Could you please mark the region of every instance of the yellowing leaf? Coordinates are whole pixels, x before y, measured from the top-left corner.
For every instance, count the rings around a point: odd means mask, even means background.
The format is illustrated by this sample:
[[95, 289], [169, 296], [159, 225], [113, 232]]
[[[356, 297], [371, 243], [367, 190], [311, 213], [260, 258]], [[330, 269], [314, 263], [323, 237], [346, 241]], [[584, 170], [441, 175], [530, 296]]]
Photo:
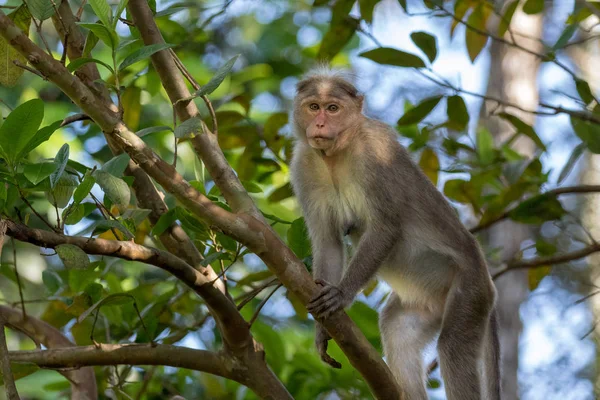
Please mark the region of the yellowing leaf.
[[121, 97], [121, 99], [124, 111], [124, 121], [129, 128], [134, 131], [138, 129], [140, 120], [141, 112], [141, 89], [135, 86], [131, 86], [126, 88]]
[[440, 168], [439, 160], [435, 152], [431, 148], [426, 148], [422, 153], [420, 158], [419, 165], [428, 178], [432, 181], [434, 185], [437, 185], [439, 166]]
[[[16, 60], [23, 64], [27, 63], [26, 58], [19, 53], [7, 43], [4, 39], [0, 37], [0, 85], [10, 87], [14, 86], [24, 71], [22, 68], [16, 66], [12, 61]], [[23, 4], [7, 16], [19, 27], [25, 35], [29, 35], [29, 28], [31, 20], [31, 15], [27, 8]]]
[[466, 30], [466, 43], [469, 56], [473, 63], [485, 46], [489, 37], [479, 33], [477, 31], [485, 32], [486, 23], [489, 12], [486, 8], [480, 5], [472, 12], [467, 21], [469, 26]]
[[551, 266], [543, 266], [536, 268], [532, 268], [528, 270], [528, 281], [529, 289], [532, 291], [536, 289], [543, 278], [549, 274], [551, 270]]

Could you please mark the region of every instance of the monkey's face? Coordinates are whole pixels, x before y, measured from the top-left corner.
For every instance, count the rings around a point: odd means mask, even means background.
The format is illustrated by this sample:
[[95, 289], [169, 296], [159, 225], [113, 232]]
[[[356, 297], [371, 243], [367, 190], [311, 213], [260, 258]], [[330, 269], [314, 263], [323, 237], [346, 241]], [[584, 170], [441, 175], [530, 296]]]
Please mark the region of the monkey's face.
[[353, 92], [349, 93], [347, 89], [337, 85], [335, 81], [320, 81], [299, 92], [296, 101], [294, 117], [300, 135], [303, 133], [309, 145], [315, 149], [324, 150], [332, 149], [343, 137], [346, 131], [358, 124], [361, 116], [362, 97]]

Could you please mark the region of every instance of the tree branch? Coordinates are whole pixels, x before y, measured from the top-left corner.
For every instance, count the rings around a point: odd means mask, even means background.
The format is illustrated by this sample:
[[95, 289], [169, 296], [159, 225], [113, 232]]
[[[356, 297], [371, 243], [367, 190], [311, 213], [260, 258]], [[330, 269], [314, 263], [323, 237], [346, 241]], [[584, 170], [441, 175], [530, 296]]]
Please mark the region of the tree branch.
[[232, 373], [231, 368], [226, 368], [222, 354], [215, 352], [161, 344], [153, 346], [144, 344], [99, 344], [99, 348], [93, 345], [43, 350], [13, 351], [9, 353], [11, 362], [26, 362], [33, 363], [41, 367], [54, 369], [71, 368], [106, 365], [160, 365], [183, 368], [206, 372], [227, 378], [239, 381], [239, 377]]
[[[317, 293], [318, 289], [303, 264], [272, 230], [269, 226], [250, 215], [230, 213], [215, 204], [196, 190], [170, 165], [160, 158], [136, 135], [121, 122], [115, 106], [102, 103], [93, 98], [88, 88], [75, 78], [57, 61], [45, 54], [24, 35], [4, 13], [0, 11], [0, 34], [20, 53], [27, 57], [34, 66], [42, 72], [90, 116], [119, 146], [123, 148], [138, 165], [193, 213], [246, 246], [263, 260], [268, 267], [276, 273], [282, 283], [305, 304]], [[344, 312], [339, 312], [327, 319], [320, 321], [346, 354], [352, 364], [363, 376], [378, 399], [401, 398], [394, 378], [378, 352], [370, 344], [362, 333]], [[259, 381], [250, 389], [273, 397], [276, 392], [283, 398], [289, 398], [289, 394], [260, 358], [260, 352], [254, 351], [246, 355], [248, 363], [248, 374]], [[235, 182], [239, 182], [219, 149], [214, 135], [198, 135], [207, 146], [203, 149], [207, 166], [211, 165], [212, 172], [232, 171]], [[248, 332], [247, 327], [241, 332], [225, 328], [223, 332], [226, 339]], [[130, 6], [132, 14], [139, 8], [149, 9], [143, 1], [135, 0]], [[222, 178], [230, 175], [213, 175], [216, 182], [225, 185], [234, 181]], [[168, 57], [175, 72], [176, 67], [168, 52], [162, 51], [153, 54]], [[245, 202], [234, 201], [241, 211], [248, 208]], [[237, 317], [227, 314], [215, 316], [222, 319]], [[228, 190], [229, 195], [234, 195], [235, 191]], [[214, 163], [213, 154], [218, 161]]]
[[211, 284], [212, 280], [195, 269], [183, 260], [168, 252], [140, 245], [130, 241], [121, 241], [82, 237], [66, 236], [52, 232], [33, 228], [10, 221], [6, 221], [7, 229], [7, 235], [19, 240], [47, 248], [53, 248], [62, 244], [71, 244], [80, 248], [88, 254], [103, 255], [134, 261], [140, 261], [160, 268], [175, 276], [206, 300], [208, 306], [220, 316], [222, 323], [228, 323], [228, 328], [225, 334], [227, 340], [233, 343], [247, 343], [248, 337], [248, 326], [237, 310], [234, 303], [223, 295], [217, 295], [213, 292], [219, 291]]
[[[262, 221], [263, 217], [260, 212], [228, 163], [219, 146], [216, 134], [198, 134], [191, 141], [195, 151], [202, 160], [211, 176], [234, 212], [241, 212], [249, 214]], [[175, 106], [176, 111], [181, 121], [198, 116], [199, 112], [193, 101], [178, 101], [190, 97], [190, 93], [173, 57], [169, 51], [165, 50], [152, 54], [151, 59], [154, 67], [158, 74], [171, 101]], [[152, 12], [145, 0], [132, 0], [127, 6], [140, 33], [145, 45], [166, 43], [154, 20]]]
[[[573, 186], [561, 187], [553, 189], [541, 194], [543, 195], [554, 196], [558, 196], [566, 194], [589, 193], [595, 193], [600, 192], [600, 185], [582, 185], [578, 186]], [[501, 214], [493, 218], [470, 229], [470, 233], [476, 233], [489, 227], [503, 220], [508, 218], [510, 214], [518, 205], [509, 210], [505, 211]], [[532, 196], [525, 200], [532, 198], [536, 196]]]
[[20, 397], [16, 388], [14, 377], [10, 365], [9, 354], [6, 340], [5, 331], [5, 320], [0, 314], [0, 368], [4, 382], [6, 396], [8, 400], [20, 400]]
[[[7, 326], [21, 332], [30, 338], [38, 344], [42, 344], [48, 348], [60, 347], [64, 348], [73, 346], [75, 345], [58, 330], [52, 326], [36, 318], [29, 316], [23, 319], [23, 314], [16, 309], [5, 306], [0, 306], [0, 318], [3, 318]], [[93, 368], [86, 367], [81, 369], [58, 371], [63, 375], [71, 382], [71, 396], [72, 400], [85, 399], [93, 400], [97, 399], [97, 389], [95, 375]]]
[[[161, 216], [169, 210], [162, 195], [156, 188], [145, 172], [133, 162], [129, 162], [126, 174], [134, 177], [133, 187], [139, 207], [151, 210], [149, 217], [150, 222], [155, 225]], [[211, 267], [202, 265], [203, 257], [181, 226], [174, 222], [159, 236], [160, 241], [171, 253], [179, 255], [195, 268], [212, 279], [216, 279], [217, 275]], [[76, 23], [77, 19], [73, 14], [67, 1], [65, 0], [61, 4], [58, 10], [58, 15], [53, 18], [55, 26], [64, 43], [66, 37], [65, 32], [69, 33], [69, 40], [65, 44], [71, 61], [82, 57], [85, 39]], [[89, 63], [77, 70], [76, 75], [93, 90], [99, 90], [99, 95], [105, 102], [110, 102], [110, 96], [104, 86], [93, 82], [101, 78], [95, 63]], [[118, 154], [123, 151], [110, 142], [110, 137], [106, 137], [113, 154]], [[224, 283], [220, 280], [215, 282], [220, 291], [225, 293]]]
[[519, 269], [527, 269], [559, 264], [583, 258], [593, 253], [600, 251], [600, 243], [595, 243], [578, 250], [568, 253], [525, 260], [517, 260], [509, 262], [506, 265], [503, 269], [493, 274], [492, 278], [495, 279], [512, 270]]

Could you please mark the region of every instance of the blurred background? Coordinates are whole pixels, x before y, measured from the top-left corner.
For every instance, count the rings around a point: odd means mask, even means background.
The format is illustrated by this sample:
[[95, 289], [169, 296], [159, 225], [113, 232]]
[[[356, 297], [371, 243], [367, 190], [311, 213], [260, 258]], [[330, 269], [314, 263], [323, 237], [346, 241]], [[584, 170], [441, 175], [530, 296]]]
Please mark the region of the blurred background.
[[[161, 32], [198, 83], [205, 84], [226, 61], [239, 54], [231, 73], [211, 96], [219, 123], [219, 141], [231, 164], [279, 233], [310, 268], [310, 248], [296, 202], [290, 190], [288, 169], [293, 139], [288, 119], [298, 78], [321, 58], [352, 71], [365, 98], [365, 113], [397, 128], [399, 138], [481, 241], [498, 289], [505, 400], [592, 400], [600, 390], [596, 368], [600, 282], [599, 255], [576, 253], [595, 245], [600, 236], [600, 196], [573, 189], [547, 197], [538, 195], [558, 188], [600, 184], [600, 124], [576, 118], [584, 112], [596, 112], [600, 58], [598, 2], [574, 0], [455, 0], [374, 0], [356, 1], [294, 0], [227, 0], [186, 2], [151, 0]], [[7, 242], [1, 259], [0, 300], [19, 307], [20, 296], [15, 261], [27, 310], [66, 332], [77, 344], [89, 344], [92, 317], [78, 324], [75, 319], [102, 295], [125, 292], [134, 295], [152, 335], [160, 341], [198, 348], [218, 349], [220, 338], [203, 302], [163, 272], [144, 265], [99, 257], [94, 272], [67, 271], [54, 253], [28, 244]], [[333, 370], [320, 361], [313, 346], [314, 322], [297, 300], [280, 287], [260, 260], [229, 238], [200, 226], [183, 213], [177, 217], [202, 252], [226, 272], [228, 288], [235, 300], [249, 300], [241, 312], [249, 319], [258, 308], [260, 315], [251, 330], [265, 347], [269, 364], [296, 399], [369, 399], [369, 389], [333, 343], [330, 354], [345, 363], [342, 370]], [[189, 399], [243, 399], [255, 396], [237, 383], [203, 373], [159, 367], [97, 368], [103, 398], [161, 399], [177, 393]], [[173, 125], [172, 109], [153, 66], [146, 60], [133, 65], [119, 75], [126, 123], [133, 131]], [[70, 143], [70, 158], [90, 168], [112, 158], [98, 126], [82, 120], [57, 130], [51, 138], [28, 156], [32, 162], [54, 157], [63, 143]], [[44, 126], [80, 111], [55, 86], [26, 71], [11, 87], [0, 87], [0, 110], [4, 116], [21, 103], [34, 98], [44, 99]], [[165, 129], [144, 130], [144, 140], [167, 161], [177, 157], [177, 169], [189, 179], [199, 183], [218, 200], [220, 195], [187, 144], [180, 144], [175, 156], [172, 133]], [[102, 307], [95, 335], [105, 342], [147, 341], [132, 307]], [[374, 345], [380, 350], [377, 315], [389, 292], [385, 283], [374, 281], [356, 301], [348, 313]], [[61, 399], [69, 383], [55, 371], [39, 371], [16, 382], [23, 398]], [[52, 23], [32, 23], [29, 36], [60, 58], [63, 50]], [[125, 11], [116, 29], [121, 39], [120, 58], [141, 46], [137, 32], [127, 24], [131, 18]], [[102, 214], [93, 211], [65, 227], [68, 234], [90, 234]], [[33, 206], [52, 223], [57, 213], [42, 193], [31, 192]], [[156, 244], [147, 221], [142, 219], [134, 231], [136, 242]], [[438, 368], [430, 372], [430, 398], [445, 399]], [[91, 8], [77, 0], [69, 2], [74, 11], [82, 9], [81, 21], [95, 22]], [[32, 342], [10, 331], [8, 348], [33, 348]], [[101, 42], [94, 49], [93, 58], [110, 63], [111, 50]], [[9, 216], [27, 207], [17, 198], [14, 205], [3, 212]], [[100, 65], [102, 80], [115, 84], [113, 73]], [[0, 5], [7, 14], [22, 2], [10, 0]], [[434, 343], [425, 356], [428, 364], [436, 358]], [[210, 124], [205, 103], [195, 100]], [[101, 199], [104, 193], [97, 187], [91, 193]], [[110, 229], [99, 236], [115, 238]], [[167, 196], [168, 205], [175, 207], [175, 200]], [[521, 261], [536, 260], [531, 266]]]

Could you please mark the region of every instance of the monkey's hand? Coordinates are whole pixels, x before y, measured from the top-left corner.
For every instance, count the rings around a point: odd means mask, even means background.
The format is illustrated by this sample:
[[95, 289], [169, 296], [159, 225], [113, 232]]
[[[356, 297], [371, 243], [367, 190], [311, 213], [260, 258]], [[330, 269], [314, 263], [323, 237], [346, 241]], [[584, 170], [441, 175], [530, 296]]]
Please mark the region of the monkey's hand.
[[348, 297], [340, 288], [321, 279], [318, 279], [314, 282], [323, 287], [320, 291], [309, 303], [307, 307], [308, 311], [314, 316], [318, 318], [327, 318], [336, 311], [345, 308], [350, 303], [352, 299], [348, 299]]
[[327, 354], [328, 341], [332, 338], [321, 325], [317, 323], [316, 327], [316, 331], [315, 342], [317, 350], [322, 360], [323, 361], [328, 364], [332, 367], [337, 369], [341, 369], [341, 364], [333, 358]]

